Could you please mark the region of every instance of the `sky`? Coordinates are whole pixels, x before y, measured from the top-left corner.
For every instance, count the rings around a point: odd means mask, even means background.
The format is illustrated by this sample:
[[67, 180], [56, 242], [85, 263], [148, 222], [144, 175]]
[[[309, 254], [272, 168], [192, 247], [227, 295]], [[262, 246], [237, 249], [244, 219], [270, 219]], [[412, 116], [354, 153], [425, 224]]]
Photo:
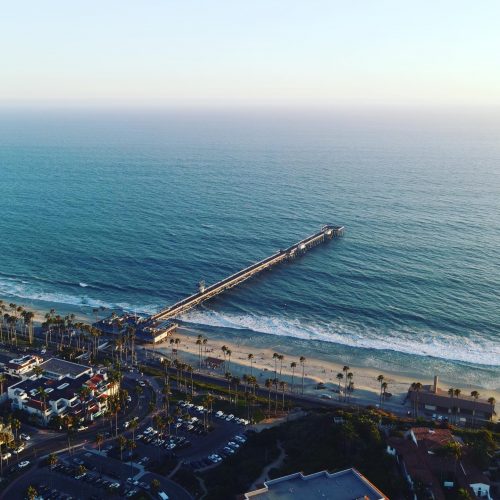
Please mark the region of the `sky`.
[[0, 27], [0, 105], [49, 103], [140, 105], [345, 106], [395, 105], [428, 106], [500, 106], [500, 4], [499, 0], [467, 1], [421, 0], [417, 2], [377, 0], [254, 0], [247, 2], [236, 0], [18, 0], [1, 2]]

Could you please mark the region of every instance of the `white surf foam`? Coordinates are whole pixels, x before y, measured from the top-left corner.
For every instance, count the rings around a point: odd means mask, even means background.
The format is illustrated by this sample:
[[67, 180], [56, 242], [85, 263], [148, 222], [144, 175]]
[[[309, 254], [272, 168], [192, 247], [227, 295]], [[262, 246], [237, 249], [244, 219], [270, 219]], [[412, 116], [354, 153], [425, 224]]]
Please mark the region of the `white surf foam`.
[[[158, 309], [158, 305], [136, 305], [124, 302], [108, 302], [90, 297], [86, 294], [81, 296], [50, 291], [45, 290], [36, 285], [30, 284], [10, 278], [2, 278], [0, 281], [0, 296], [7, 296], [32, 301], [41, 301], [53, 304], [61, 304], [79, 307], [93, 308], [118, 309], [130, 312], [136, 312], [140, 314], [154, 314]], [[89, 285], [84, 284], [84, 288]]]
[[402, 353], [491, 366], [500, 366], [500, 342], [488, 341], [475, 333], [471, 333], [466, 337], [460, 337], [444, 332], [405, 330], [381, 332], [361, 325], [336, 323], [306, 323], [296, 319], [290, 319], [278, 317], [248, 315], [235, 315], [215, 312], [208, 310], [194, 310], [182, 316], [184, 322], [224, 328], [247, 329], [255, 332], [307, 340], [318, 340], [353, 347], [381, 350], [389, 350]]

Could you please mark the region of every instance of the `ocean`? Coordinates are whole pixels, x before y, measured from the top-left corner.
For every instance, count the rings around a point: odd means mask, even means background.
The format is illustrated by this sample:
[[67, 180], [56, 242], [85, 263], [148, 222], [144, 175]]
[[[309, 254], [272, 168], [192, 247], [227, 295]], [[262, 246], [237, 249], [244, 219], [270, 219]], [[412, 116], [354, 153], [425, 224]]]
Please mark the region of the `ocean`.
[[314, 352], [349, 363], [431, 377], [434, 373], [489, 389], [500, 389], [500, 117], [494, 115], [412, 112], [168, 111], [9, 111], [0, 114], [0, 298], [38, 308], [67, 307], [86, 312], [98, 306], [148, 313], [194, 292], [200, 279], [209, 284], [318, 230], [325, 223], [345, 225], [345, 237], [315, 248], [293, 263], [274, 268], [179, 318], [181, 323], [216, 334], [252, 339], [255, 344], [293, 347], [305, 355]]

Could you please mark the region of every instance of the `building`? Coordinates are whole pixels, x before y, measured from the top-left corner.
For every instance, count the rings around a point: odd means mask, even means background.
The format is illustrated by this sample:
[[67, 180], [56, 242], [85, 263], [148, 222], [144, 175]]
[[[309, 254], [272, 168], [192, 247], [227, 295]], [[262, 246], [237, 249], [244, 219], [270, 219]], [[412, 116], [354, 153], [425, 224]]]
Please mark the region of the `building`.
[[410, 388], [408, 393], [409, 399], [413, 407], [417, 406], [420, 414], [424, 414], [438, 418], [443, 418], [453, 419], [455, 423], [466, 424], [474, 421], [487, 421], [491, 420], [495, 414], [495, 409], [494, 405], [483, 399], [476, 399], [470, 396], [460, 394], [459, 396], [450, 396], [448, 392], [438, 387], [438, 377], [435, 375], [433, 384], [424, 386], [418, 391]]
[[55, 417], [62, 417], [69, 414], [75, 417], [79, 422], [92, 421], [106, 410], [108, 397], [116, 392], [116, 385], [110, 382], [105, 371], [93, 373], [91, 368], [62, 360], [54, 358], [40, 365], [45, 370], [42, 376], [33, 376], [8, 387], [8, 394], [12, 409], [26, 411], [41, 423], [46, 424]]
[[95, 323], [93, 325], [108, 335], [126, 335], [131, 328], [134, 333], [136, 342], [141, 343], [160, 343], [173, 335], [179, 325], [170, 321], [154, 320], [148, 317], [143, 317], [129, 313], [125, 313], [120, 316], [113, 315]]
[[[467, 450], [460, 439], [455, 437], [449, 429], [432, 429], [424, 427], [410, 429], [404, 437], [390, 437], [388, 441], [387, 452], [396, 457], [404, 477], [415, 494], [415, 499], [424, 492], [427, 497], [437, 500], [446, 500], [445, 490], [463, 488], [472, 495], [491, 500], [489, 479], [470, 462], [467, 457]], [[460, 447], [462, 451], [461, 457], [459, 458], [442, 453], [443, 448], [451, 443]]]
[[43, 373], [45, 377], [57, 380], [67, 377], [72, 379], [76, 379], [84, 375], [92, 374], [92, 368], [88, 366], [68, 361], [58, 358], [52, 358], [40, 364], [40, 366], [43, 370]]
[[303, 499], [323, 498], [333, 500], [353, 500], [357, 499], [370, 500], [384, 500], [389, 498], [384, 494], [365, 477], [355, 469], [351, 468], [343, 471], [332, 473], [325, 471], [304, 475], [300, 472], [265, 482], [262, 488], [243, 494], [242, 499], [274, 500]]
[[43, 360], [43, 359], [35, 355], [26, 355], [19, 358], [9, 360], [4, 364], [4, 368], [7, 373], [17, 376], [21, 377], [32, 371], [34, 367], [39, 365]]

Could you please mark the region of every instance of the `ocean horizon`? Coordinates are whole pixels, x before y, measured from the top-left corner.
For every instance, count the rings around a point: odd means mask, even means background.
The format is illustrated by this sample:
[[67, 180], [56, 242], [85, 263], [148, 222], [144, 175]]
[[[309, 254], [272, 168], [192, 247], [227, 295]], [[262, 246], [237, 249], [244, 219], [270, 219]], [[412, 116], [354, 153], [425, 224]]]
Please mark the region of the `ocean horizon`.
[[500, 388], [500, 316], [498, 312], [500, 281], [500, 119], [413, 114], [320, 113], [176, 112], [10, 111], [0, 115], [0, 197], [3, 209], [0, 243], [0, 298], [41, 308], [45, 305], [89, 313], [93, 307], [151, 313], [194, 292], [200, 279], [210, 284], [309, 235], [327, 223], [345, 225], [345, 236], [311, 250], [302, 258], [254, 278], [179, 318], [182, 324], [232, 337], [247, 336], [260, 346], [286, 344], [307, 355], [308, 350], [364, 366], [430, 377], [437, 372], [446, 379], [496, 390]]

